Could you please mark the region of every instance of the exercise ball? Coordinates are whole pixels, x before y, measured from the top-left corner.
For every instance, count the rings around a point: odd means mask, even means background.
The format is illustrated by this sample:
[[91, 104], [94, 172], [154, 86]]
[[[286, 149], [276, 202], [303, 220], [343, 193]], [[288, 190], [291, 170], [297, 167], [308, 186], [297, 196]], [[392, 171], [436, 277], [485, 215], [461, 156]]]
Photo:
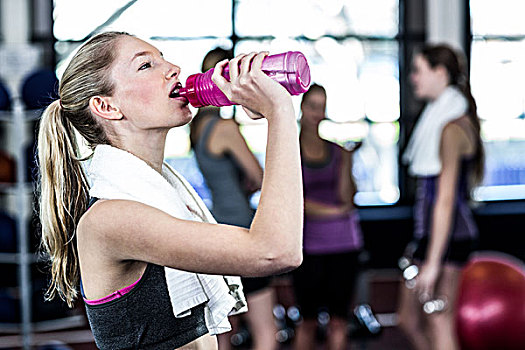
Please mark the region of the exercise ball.
[[484, 254], [473, 257], [462, 272], [459, 289], [457, 304], [456, 325], [461, 349], [472, 350], [486, 350], [490, 349], [507, 350], [525, 350], [525, 268], [522, 262], [516, 258], [500, 253], [484, 253]]

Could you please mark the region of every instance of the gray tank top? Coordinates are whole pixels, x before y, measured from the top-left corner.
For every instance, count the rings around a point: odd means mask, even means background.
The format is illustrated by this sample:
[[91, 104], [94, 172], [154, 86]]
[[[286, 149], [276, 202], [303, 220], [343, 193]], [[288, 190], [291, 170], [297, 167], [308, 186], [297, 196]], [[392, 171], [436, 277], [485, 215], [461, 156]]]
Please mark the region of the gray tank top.
[[[204, 312], [205, 304], [195, 306], [186, 317], [176, 318], [173, 313], [165, 275], [164, 267], [150, 263], [148, 263], [143, 275], [137, 283], [130, 291], [116, 299], [95, 305], [85, 304], [87, 317], [97, 346], [100, 350], [134, 349], [171, 350], [182, 346], [208, 333]], [[88, 207], [92, 206], [99, 198], [91, 198]], [[81, 295], [85, 298], [82, 281], [80, 280]]]
[[213, 207], [211, 211], [215, 218], [218, 222], [228, 224], [245, 227], [249, 227], [253, 217], [254, 211], [250, 206], [249, 199], [249, 195], [242, 189], [242, 171], [231, 155], [225, 155], [217, 156], [210, 153], [206, 147], [211, 133], [216, 123], [220, 120], [219, 117], [213, 117], [203, 129], [201, 135], [194, 147], [194, 151], [198, 165], [211, 192]]
[[100, 305], [91, 305], [85, 304], [87, 316], [95, 339], [96, 344], [99, 349], [157, 349], [172, 350], [182, 346], [208, 333], [204, 316], [204, 303], [191, 309], [191, 314], [182, 318], [175, 318], [172, 310], [164, 273], [164, 267], [152, 264], [148, 264], [142, 278], [132, 290], [119, 298]]

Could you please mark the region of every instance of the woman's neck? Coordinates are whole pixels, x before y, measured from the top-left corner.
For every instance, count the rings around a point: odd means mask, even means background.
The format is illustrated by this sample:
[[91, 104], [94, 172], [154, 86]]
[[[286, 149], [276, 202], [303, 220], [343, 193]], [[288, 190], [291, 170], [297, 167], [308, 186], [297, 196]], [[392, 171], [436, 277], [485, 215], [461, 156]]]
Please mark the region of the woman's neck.
[[302, 123], [301, 125], [300, 134], [300, 138], [304, 141], [317, 141], [322, 139], [319, 135], [318, 131], [319, 125], [311, 125], [306, 123]]
[[115, 146], [129, 152], [142, 160], [158, 172], [161, 173], [164, 159], [164, 153], [167, 131], [163, 132], [159, 132], [154, 130], [153, 131], [142, 133], [135, 133], [129, 137], [121, 136], [117, 142], [115, 142]]
[[435, 91], [434, 96], [432, 96], [430, 100], [433, 101], [437, 100], [450, 86], [451, 85], [441, 85], [443, 86], [438, 86]]

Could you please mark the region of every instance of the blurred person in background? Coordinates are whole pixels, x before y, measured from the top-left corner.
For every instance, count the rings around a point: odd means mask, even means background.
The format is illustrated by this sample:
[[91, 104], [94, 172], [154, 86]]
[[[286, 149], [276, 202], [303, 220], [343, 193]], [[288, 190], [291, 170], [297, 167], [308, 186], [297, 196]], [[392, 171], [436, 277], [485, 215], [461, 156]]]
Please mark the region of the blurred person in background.
[[[263, 169], [254, 155], [249, 148], [240, 130], [238, 123], [233, 119], [223, 119], [220, 114], [220, 108], [212, 106], [200, 108], [190, 125], [190, 140], [197, 162], [212, 196], [212, 213], [217, 221], [221, 223], [249, 228], [252, 222], [255, 211], [250, 204], [251, 195], [262, 187]], [[257, 350], [272, 350], [277, 348], [276, 335], [277, 331], [272, 311], [275, 300], [275, 294], [273, 289], [270, 285], [271, 277], [259, 277], [255, 278], [241, 278], [248, 304], [248, 312], [241, 316], [235, 316], [229, 319], [234, 324], [233, 328], [234, 332], [239, 329], [239, 317], [246, 319], [252, 339], [253, 348]], [[215, 48], [206, 54], [202, 66], [202, 73], [214, 67], [220, 61], [233, 58], [233, 52], [220, 48]], [[231, 332], [223, 334], [218, 337], [220, 350], [226, 350], [231, 349]]]
[[[454, 323], [455, 303], [461, 269], [476, 246], [478, 231], [469, 204], [469, 197], [472, 187], [481, 181], [484, 167], [484, 155], [475, 100], [470, 91], [470, 85], [466, 68], [461, 56], [447, 45], [426, 46], [414, 56], [411, 80], [416, 97], [428, 101], [411, 137], [402, 159], [409, 165], [409, 173], [417, 178], [416, 198], [414, 208], [414, 239], [407, 248], [406, 254], [420, 268], [413, 288], [402, 285], [400, 303], [398, 312], [400, 325], [416, 349], [458, 349]], [[423, 303], [437, 299], [443, 300], [446, 305], [443, 311], [428, 314], [423, 311]]]
[[357, 212], [353, 199], [356, 192], [356, 186], [352, 175], [353, 153], [355, 149], [347, 150], [336, 144], [323, 139], [319, 134], [319, 124], [326, 116], [326, 90], [321, 86], [314, 83], [303, 96], [301, 104], [300, 140], [304, 193], [305, 217], [303, 243], [303, 264], [296, 270], [292, 272], [295, 295], [303, 320], [297, 327], [294, 347], [298, 350], [315, 349], [318, 314], [323, 313], [329, 317], [327, 336], [328, 349], [341, 350], [348, 348], [348, 320], [358, 269], [358, 255], [364, 245]]

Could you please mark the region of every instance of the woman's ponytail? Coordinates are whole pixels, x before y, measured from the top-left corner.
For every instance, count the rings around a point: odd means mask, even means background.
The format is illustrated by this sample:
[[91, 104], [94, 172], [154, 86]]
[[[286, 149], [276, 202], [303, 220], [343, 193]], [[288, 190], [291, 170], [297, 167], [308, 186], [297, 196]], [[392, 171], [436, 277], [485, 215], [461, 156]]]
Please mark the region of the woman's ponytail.
[[119, 39], [130, 34], [119, 32], [105, 32], [95, 36], [82, 45], [73, 57], [61, 77], [59, 89], [60, 100], [52, 102], [42, 115], [38, 138], [38, 156], [40, 172], [39, 191], [40, 218], [42, 229], [41, 246], [50, 260], [51, 280], [46, 296], [47, 299], [52, 299], [57, 295], [64, 299], [70, 307], [77, 296], [80, 270], [76, 242], [76, 227], [81, 217], [87, 209], [89, 201], [89, 190], [87, 178], [84, 172], [77, 140], [78, 135], [92, 149], [101, 144], [110, 144], [103, 128], [92, 114], [89, 105], [90, 99], [94, 96], [113, 96], [114, 86], [111, 76], [111, 67], [115, 59]]
[[484, 175], [485, 157], [483, 142], [481, 136], [481, 127], [480, 120], [477, 113], [477, 105], [471, 92], [471, 88], [469, 78], [466, 73], [461, 75], [456, 84], [467, 100], [469, 106], [468, 113], [468, 117], [475, 128], [476, 136], [476, 152], [474, 164], [474, 168], [472, 174], [472, 185], [479, 185], [482, 181]]
[[47, 107], [41, 118], [38, 139], [38, 158], [40, 170], [40, 198], [39, 205], [42, 230], [42, 239], [41, 244], [51, 263], [51, 282], [45, 298], [51, 299], [57, 294], [71, 306], [77, 295], [77, 287], [79, 279], [79, 272], [75, 233], [78, 221], [87, 208], [88, 202], [88, 183], [81, 164], [75, 134], [71, 124], [63, 117], [59, 99]]

